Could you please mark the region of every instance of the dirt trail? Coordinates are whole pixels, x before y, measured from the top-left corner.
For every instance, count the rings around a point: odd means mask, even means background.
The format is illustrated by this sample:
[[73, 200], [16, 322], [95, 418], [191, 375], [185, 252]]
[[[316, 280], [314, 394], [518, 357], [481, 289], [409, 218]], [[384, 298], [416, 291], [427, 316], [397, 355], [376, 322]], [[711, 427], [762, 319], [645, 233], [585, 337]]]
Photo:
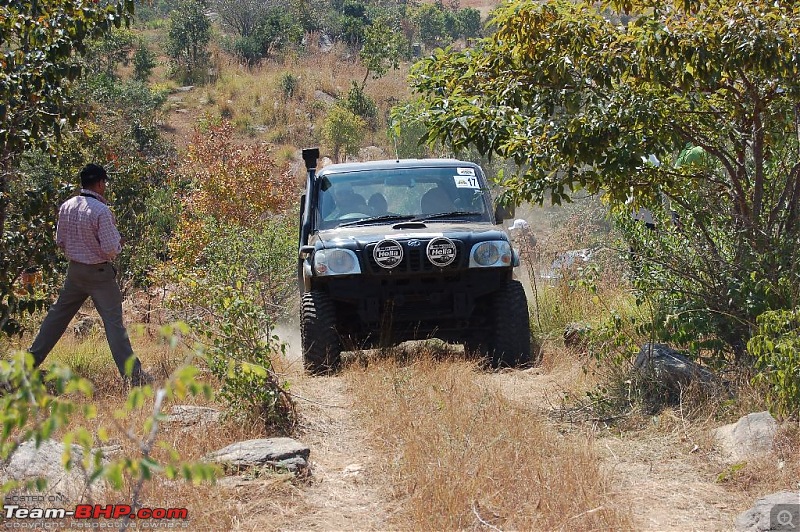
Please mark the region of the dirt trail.
[[[342, 377], [304, 377], [300, 369], [299, 350], [292, 346], [292, 390], [299, 396], [298, 407], [302, 415], [301, 428], [296, 436], [312, 447], [313, 480], [297, 489], [296, 505], [279, 528], [285, 530], [380, 530], [395, 529], [402, 524], [392, 519], [402, 501], [392, 500], [390, 480], [382, 477], [380, 458], [370, 451], [369, 438], [353, 414], [351, 400]], [[716, 481], [710, 467], [703, 467], [702, 451], [693, 454], [694, 441], [681, 441], [680, 435], [649, 433], [618, 437], [613, 435], [597, 437], [594, 446], [615, 486], [615, 495], [631, 508], [638, 530], [730, 530], [736, 515], [749, 505], [743, 498], [734, 496]], [[575, 366], [552, 369], [538, 368], [487, 375], [486, 378], [501, 388], [506, 396], [533, 412], [545, 413], [558, 406], [562, 393], [581, 373]], [[586, 430], [587, 438], [595, 437]]]
[[[694, 442], [683, 434], [660, 434], [655, 431], [619, 435], [605, 435], [594, 440], [594, 446], [613, 482], [616, 497], [630, 508], [638, 530], [666, 531], [707, 530], [730, 530], [737, 515], [753, 502], [742, 495], [733, 494], [718, 483], [709, 459], [708, 442]], [[569, 384], [580, 377], [580, 370], [576, 366], [548, 371], [540, 368], [498, 374], [489, 376], [502, 390], [507, 397], [528, 408], [545, 414], [558, 406], [563, 391], [570, 388]], [[577, 426], [574, 430], [587, 430]]]
[[390, 487], [381, 474], [379, 459], [369, 450], [368, 437], [355, 418], [352, 400], [343, 377], [309, 377], [303, 375], [301, 358], [297, 340], [287, 331], [278, 332], [289, 344], [286, 354], [289, 365], [291, 391], [295, 396], [300, 418], [300, 426], [295, 437], [311, 448], [312, 474], [307, 482], [300, 485], [292, 501], [292, 508], [283, 515], [283, 522], [271, 523], [278, 530], [382, 530], [398, 528], [390, 522], [393, 514]]

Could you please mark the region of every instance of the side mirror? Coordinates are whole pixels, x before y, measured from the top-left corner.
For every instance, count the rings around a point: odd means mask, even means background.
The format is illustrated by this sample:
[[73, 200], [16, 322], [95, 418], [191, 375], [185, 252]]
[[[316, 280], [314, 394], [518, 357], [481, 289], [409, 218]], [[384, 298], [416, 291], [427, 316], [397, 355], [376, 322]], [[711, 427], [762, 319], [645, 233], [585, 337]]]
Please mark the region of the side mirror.
[[497, 224], [501, 224], [504, 220], [513, 219], [515, 216], [515, 205], [511, 204], [509, 205], [505, 205], [497, 204], [495, 210], [495, 219]]

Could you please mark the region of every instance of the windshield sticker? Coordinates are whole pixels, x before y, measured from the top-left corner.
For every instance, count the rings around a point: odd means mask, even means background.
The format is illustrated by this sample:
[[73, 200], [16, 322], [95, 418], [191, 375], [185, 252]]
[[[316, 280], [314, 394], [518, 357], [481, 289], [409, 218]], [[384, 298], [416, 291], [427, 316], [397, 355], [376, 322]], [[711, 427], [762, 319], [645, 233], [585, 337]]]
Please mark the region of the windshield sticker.
[[454, 176], [454, 180], [456, 188], [479, 189], [479, 183], [477, 177], [473, 176]]
[[462, 167], [458, 167], [457, 170], [457, 174], [460, 176], [476, 176], [474, 168]]

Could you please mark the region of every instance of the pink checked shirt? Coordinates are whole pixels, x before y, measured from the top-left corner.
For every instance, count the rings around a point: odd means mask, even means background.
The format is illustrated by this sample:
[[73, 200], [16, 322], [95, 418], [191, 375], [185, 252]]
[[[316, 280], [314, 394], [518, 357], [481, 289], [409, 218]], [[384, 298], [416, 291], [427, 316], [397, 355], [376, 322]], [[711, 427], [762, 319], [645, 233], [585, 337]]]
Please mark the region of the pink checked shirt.
[[81, 194], [87, 194], [91, 197], [81, 195], [71, 198], [61, 205], [57, 227], [57, 244], [62, 249], [69, 260], [85, 264], [97, 264], [113, 260], [121, 250], [121, 238], [115, 224], [115, 218], [106, 204], [105, 198], [94, 192], [82, 188]]

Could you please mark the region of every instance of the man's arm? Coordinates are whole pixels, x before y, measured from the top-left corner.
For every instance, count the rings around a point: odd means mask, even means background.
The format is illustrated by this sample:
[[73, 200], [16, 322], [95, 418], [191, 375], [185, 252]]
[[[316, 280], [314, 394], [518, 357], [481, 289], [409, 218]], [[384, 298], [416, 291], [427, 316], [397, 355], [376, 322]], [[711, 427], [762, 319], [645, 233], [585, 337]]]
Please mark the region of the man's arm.
[[106, 256], [108, 260], [112, 260], [120, 253], [122, 241], [121, 237], [116, 227], [113, 215], [110, 210], [100, 215], [98, 226], [98, 238], [101, 250]]

